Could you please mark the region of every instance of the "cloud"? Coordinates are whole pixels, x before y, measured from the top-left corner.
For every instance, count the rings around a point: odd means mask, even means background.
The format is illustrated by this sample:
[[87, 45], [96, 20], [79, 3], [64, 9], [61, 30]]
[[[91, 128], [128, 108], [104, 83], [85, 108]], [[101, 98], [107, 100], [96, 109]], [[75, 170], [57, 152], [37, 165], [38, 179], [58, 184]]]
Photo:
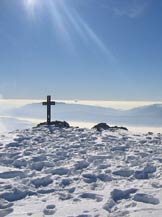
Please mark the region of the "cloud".
[[143, 15], [148, 7], [149, 7], [152, 1], [153, 0], [121, 0], [123, 1], [115, 0], [106, 0], [108, 1], [103, 0], [102, 3], [102, 7], [106, 8], [112, 11], [113, 14], [117, 16], [125, 16], [133, 19]]

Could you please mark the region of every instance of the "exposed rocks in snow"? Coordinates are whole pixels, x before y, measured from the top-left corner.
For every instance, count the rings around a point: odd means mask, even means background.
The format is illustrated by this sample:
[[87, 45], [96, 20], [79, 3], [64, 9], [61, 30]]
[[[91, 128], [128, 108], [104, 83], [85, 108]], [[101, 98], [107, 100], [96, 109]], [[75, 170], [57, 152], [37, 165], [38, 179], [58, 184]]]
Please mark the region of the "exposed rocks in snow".
[[[50, 123], [50, 127], [51, 125], [59, 128], [69, 128], [70, 127], [69, 123], [68, 123], [65, 121], [53, 121], [51, 122]], [[48, 126], [47, 123], [47, 122], [43, 122], [45, 123], [41, 123], [36, 126], [38, 127], [44, 126]]]
[[96, 125], [91, 129], [96, 129], [97, 131], [108, 130], [113, 131], [120, 130], [124, 130], [128, 131], [129, 130], [125, 127], [111, 126], [113, 127], [111, 127], [105, 123], [100, 123]]
[[110, 126], [105, 123], [100, 123], [96, 125], [91, 129], [96, 129], [97, 131], [108, 130], [110, 129]]

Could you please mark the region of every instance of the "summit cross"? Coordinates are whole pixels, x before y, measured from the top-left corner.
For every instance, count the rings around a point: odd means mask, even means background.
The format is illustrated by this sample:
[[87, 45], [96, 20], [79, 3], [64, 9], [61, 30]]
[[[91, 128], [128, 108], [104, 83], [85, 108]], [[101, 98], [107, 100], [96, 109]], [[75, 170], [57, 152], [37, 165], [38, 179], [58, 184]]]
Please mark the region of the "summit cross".
[[47, 124], [50, 125], [51, 121], [51, 105], [55, 105], [55, 101], [51, 101], [51, 97], [49, 94], [47, 97], [47, 102], [43, 102], [42, 105], [46, 105], [47, 107]]

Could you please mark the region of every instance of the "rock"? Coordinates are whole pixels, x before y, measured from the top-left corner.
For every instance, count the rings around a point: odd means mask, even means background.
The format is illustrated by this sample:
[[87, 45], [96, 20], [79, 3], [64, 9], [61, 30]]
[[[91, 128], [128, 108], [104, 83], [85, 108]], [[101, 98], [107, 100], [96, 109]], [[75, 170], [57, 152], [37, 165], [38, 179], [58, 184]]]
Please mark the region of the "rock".
[[133, 197], [133, 201], [134, 200], [138, 202], [148, 203], [151, 204], [156, 205], [160, 203], [159, 199], [155, 198], [151, 195], [146, 194], [142, 193], [138, 193]]
[[115, 126], [111, 127], [105, 123], [100, 123], [96, 125], [91, 129], [96, 129], [96, 130], [101, 132], [103, 130], [108, 130], [113, 131], [120, 130], [124, 130], [128, 131], [129, 130], [125, 127], [121, 127]]
[[112, 127], [109, 128], [113, 131], [119, 130], [123, 130], [127, 131], [129, 130], [125, 127], [121, 127], [116, 126]]
[[[63, 128], [70, 128], [69, 122], [68, 124], [66, 121], [53, 121], [50, 123], [50, 127], [52, 125], [56, 127]], [[37, 127], [44, 126], [48, 126], [47, 123], [48, 122], [44, 122], [39, 124], [38, 123]]]
[[96, 125], [91, 129], [96, 129], [97, 131], [108, 130], [110, 129], [110, 126], [105, 123], [100, 123]]

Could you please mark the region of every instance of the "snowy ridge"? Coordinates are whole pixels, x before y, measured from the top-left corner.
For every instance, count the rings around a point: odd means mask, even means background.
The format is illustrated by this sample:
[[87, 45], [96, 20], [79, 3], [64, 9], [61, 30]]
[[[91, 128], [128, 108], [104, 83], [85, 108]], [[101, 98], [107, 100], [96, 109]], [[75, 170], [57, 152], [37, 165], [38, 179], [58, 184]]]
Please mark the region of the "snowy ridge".
[[133, 217], [140, 216], [162, 216], [162, 210], [161, 206], [162, 196], [162, 135], [150, 133], [144, 134], [135, 134], [120, 130], [115, 132], [105, 131], [100, 132], [92, 130], [77, 128], [71, 128], [63, 129], [52, 126], [42, 126], [36, 128], [13, 132], [5, 136], [1, 136], [0, 149], [0, 216], [16, 217], [23, 216], [43, 217], [44, 216], [69, 217], [95, 217], [99, 216], [103, 217], [111, 216], [109, 217], [129, 216]]

